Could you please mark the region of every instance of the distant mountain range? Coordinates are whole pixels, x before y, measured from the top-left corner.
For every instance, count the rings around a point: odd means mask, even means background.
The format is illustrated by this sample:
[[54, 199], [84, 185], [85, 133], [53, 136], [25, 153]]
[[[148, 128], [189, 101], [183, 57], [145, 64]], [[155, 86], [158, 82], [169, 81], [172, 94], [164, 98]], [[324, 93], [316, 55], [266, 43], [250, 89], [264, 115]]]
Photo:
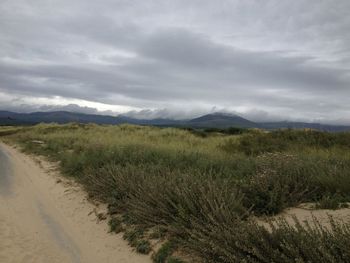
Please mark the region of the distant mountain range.
[[215, 113], [204, 115], [194, 119], [186, 120], [160, 119], [162, 118], [148, 120], [132, 118], [121, 115], [117, 116], [99, 115], [87, 114], [63, 111], [48, 112], [18, 113], [6, 111], [0, 111], [0, 125], [29, 125], [41, 123], [51, 123], [53, 122], [62, 124], [72, 122], [85, 123], [108, 124], [114, 125], [126, 123], [142, 125], [167, 126], [174, 127], [210, 128], [227, 128], [231, 127], [252, 128], [272, 129], [289, 128], [301, 129], [304, 128], [309, 128], [333, 132], [346, 131], [350, 131], [350, 126], [330, 125], [315, 123], [293, 122], [254, 122], [233, 114]]

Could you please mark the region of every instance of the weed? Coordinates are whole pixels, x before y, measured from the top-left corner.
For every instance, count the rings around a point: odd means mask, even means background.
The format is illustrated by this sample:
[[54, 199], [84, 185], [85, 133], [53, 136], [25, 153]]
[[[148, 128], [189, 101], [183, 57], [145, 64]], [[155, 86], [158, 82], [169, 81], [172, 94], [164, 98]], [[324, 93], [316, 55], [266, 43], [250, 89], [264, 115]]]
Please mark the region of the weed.
[[335, 210], [341, 208], [345, 208], [347, 207], [347, 203], [345, 203], [344, 199], [341, 195], [337, 194], [332, 195], [330, 194], [328, 195], [324, 195], [316, 204], [316, 208], [319, 209], [330, 209]]
[[149, 234], [149, 238], [152, 239], [160, 239], [165, 237], [167, 230], [165, 227], [157, 226], [155, 226], [152, 230], [151, 228], [152, 232]]
[[119, 233], [123, 231], [123, 228], [121, 220], [115, 217], [113, 217], [109, 220], [110, 232]]
[[134, 228], [136, 229], [129, 229], [124, 232], [123, 238], [128, 241], [128, 242], [131, 246], [135, 247], [137, 246], [140, 239], [142, 238], [144, 233], [143, 229], [139, 228]]
[[169, 241], [165, 243], [161, 246], [161, 247], [153, 256], [153, 262], [156, 263], [166, 263], [167, 261], [167, 260], [174, 251], [176, 247], [174, 243]]
[[136, 250], [138, 253], [145, 254], [149, 254], [149, 253], [151, 250], [151, 246], [149, 241], [143, 239], [138, 241], [137, 240], [136, 246]]
[[184, 261], [178, 258], [174, 257], [169, 257], [166, 262], [167, 263], [186, 263]]

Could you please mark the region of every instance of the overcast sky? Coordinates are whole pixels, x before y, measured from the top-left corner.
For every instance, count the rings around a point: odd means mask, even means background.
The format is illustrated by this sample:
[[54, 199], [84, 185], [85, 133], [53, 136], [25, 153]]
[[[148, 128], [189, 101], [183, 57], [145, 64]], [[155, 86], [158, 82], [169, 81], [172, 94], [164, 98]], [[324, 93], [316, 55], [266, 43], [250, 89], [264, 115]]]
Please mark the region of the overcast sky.
[[204, 0], [104, 0], [96, 1], [72, 0], [0, 0], [0, 109], [18, 111], [52, 110], [61, 109], [89, 112], [122, 113], [145, 118], [158, 117], [186, 118], [208, 112], [221, 111], [235, 112], [255, 120], [302, 120], [350, 124], [350, 0], [222, 0], [218, 1]]

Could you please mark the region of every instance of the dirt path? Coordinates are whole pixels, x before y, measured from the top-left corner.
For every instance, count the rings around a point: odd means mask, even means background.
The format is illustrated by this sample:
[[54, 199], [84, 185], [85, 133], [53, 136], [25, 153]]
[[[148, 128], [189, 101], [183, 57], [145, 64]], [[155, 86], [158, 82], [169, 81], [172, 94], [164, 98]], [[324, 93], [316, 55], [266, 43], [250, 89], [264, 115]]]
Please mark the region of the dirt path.
[[28, 263], [82, 262], [101, 262], [136, 263], [151, 262], [149, 257], [134, 253], [120, 235], [108, 234], [108, 226], [106, 221], [98, 221], [94, 210], [96, 206], [87, 201], [85, 193], [76, 185], [68, 184], [65, 179], [60, 182], [58, 175], [53, 172], [49, 173], [31, 158], [8, 146], [0, 143], [0, 262], [5, 263], [19, 262]]

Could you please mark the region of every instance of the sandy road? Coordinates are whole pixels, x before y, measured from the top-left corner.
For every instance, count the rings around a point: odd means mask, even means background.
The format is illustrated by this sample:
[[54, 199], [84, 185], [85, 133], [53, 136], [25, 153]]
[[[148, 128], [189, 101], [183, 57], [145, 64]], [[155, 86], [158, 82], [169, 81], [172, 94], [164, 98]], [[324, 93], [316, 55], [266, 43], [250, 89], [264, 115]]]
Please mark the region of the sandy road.
[[53, 173], [49, 173], [30, 158], [11, 147], [0, 143], [0, 263], [21, 262], [25, 263], [56, 262], [71, 262], [75, 263], [82, 262], [99, 262], [138, 263], [151, 262], [150, 257], [135, 254], [120, 235], [107, 234], [108, 227], [106, 221], [98, 222], [95, 214], [90, 212], [97, 208], [87, 200], [84, 192], [76, 185], [67, 184], [64, 180], [58, 184], [57, 180], [59, 175]]

